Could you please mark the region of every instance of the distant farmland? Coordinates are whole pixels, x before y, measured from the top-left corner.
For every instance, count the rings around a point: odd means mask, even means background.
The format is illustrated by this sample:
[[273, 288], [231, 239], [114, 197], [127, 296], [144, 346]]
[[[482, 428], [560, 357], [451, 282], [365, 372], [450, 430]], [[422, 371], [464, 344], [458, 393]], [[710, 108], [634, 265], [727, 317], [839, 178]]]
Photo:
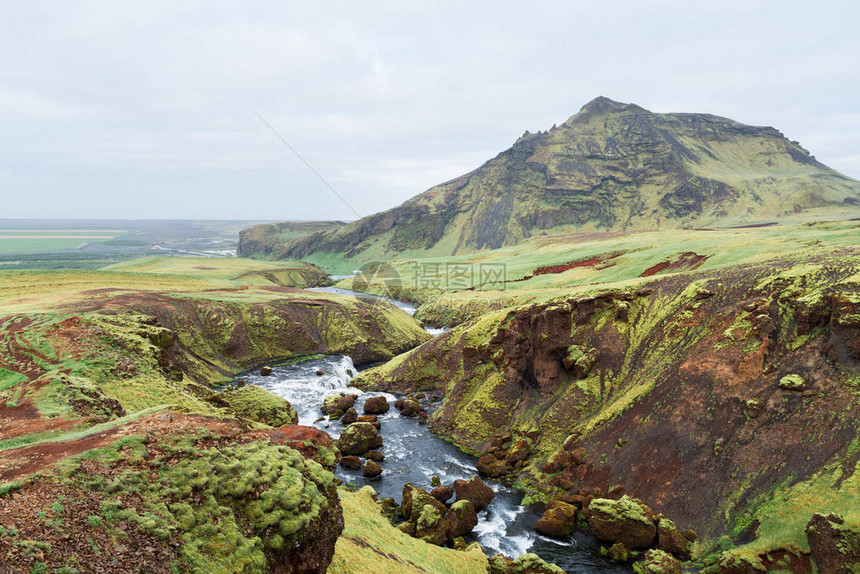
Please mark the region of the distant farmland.
[[0, 229], [0, 253], [25, 253], [77, 249], [89, 243], [101, 243], [110, 241], [121, 235], [128, 234], [126, 230], [64, 230], [31, 229], [27, 230], [17, 229]]

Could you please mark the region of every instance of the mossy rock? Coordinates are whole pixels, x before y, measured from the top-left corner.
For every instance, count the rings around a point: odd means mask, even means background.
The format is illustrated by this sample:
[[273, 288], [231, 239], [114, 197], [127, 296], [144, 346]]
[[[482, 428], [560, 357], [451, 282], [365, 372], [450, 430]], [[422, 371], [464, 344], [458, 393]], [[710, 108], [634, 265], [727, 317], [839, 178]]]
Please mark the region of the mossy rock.
[[452, 504], [445, 517], [448, 528], [447, 537], [452, 539], [469, 534], [478, 523], [478, 518], [473, 505], [467, 500], [462, 500]]
[[665, 518], [660, 517], [657, 522], [657, 547], [661, 550], [678, 556], [685, 559], [689, 559], [691, 554], [692, 543], [685, 535], [678, 531], [674, 522]]
[[547, 562], [540, 558], [537, 554], [528, 553], [522, 555], [517, 558], [510, 564], [509, 573], [512, 574], [564, 574], [564, 570], [556, 565]]
[[345, 455], [361, 455], [382, 445], [382, 437], [379, 436], [376, 428], [372, 423], [366, 422], [356, 422], [346, 427], [339, 437], [337, 444], [340, 451]]
[[239, 388], [231, 388], [222, 392], [220, 396], [237, 416], [274, 427], [297, 424], [298, 416], [295, 410], [287, 400], [261, 387], [252, 385]]
[[781, 389], [793, 391], [802, 391], [806, 389], [806, 382], [804, 378], [797, 374], [790, 374], [781, 378], [779, 382], [779, 386]]
[[670, 554], [658, 549], [649, 549], [642, 560], [633, 565], [634, 572], [637, 574], [682, 574], [682, 570], [680, 561]]
[[575, 530], [576, 524], [576, 517], [577, 511], [575, 506], [559, 501], [552, 501], [536, 524], [535, 528], [537, 532], [552, 537], [561, 538], [569, 535]]
[[593, 348], [588, 348], [581, 345], [572, 345], [567, 348], [567, 352], [565, 356], [562, 360], [564, 367], [569, 371], [573, 371], [574, 376], [578, 379], [585, 378], [597, 362], [599, 355], [598, 351]]
[[617, 500], [598, 498], [593, 499], [589, 504], [585, 512], [589, 524], [593, 533], [601, 540], [616, 542], [621, 542], [628, 548], [647, 548], [655, 538], [656, 530], [653, 512], [640, 501], [626, 495]]
[[614, 562], [623, 563], [627, 562], [629, 558], [629, 553], [627, 549], [623, 544], [619, 542], [614, 544], [606, 550], [605, 555]]

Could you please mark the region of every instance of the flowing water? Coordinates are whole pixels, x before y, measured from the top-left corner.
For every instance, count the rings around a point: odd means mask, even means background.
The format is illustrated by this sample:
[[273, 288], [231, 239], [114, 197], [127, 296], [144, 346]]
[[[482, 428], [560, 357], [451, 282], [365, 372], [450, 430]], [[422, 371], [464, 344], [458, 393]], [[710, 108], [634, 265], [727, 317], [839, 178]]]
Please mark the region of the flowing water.
[[[339, 467], [335, 474], [345, 482], [359, 486], [370, 485], [383, 497], [392, 497], [399, 502], [404, 484], [410, 482], [429, 491], [432, 476], [438, 476], [443, 484], [452, 484], [455, 479], [467, 479], [477, 474], [475, 459], [432, 434], [415, 418], [401, 417], [393, 406], [387, 414], [379, 415], [385, 460], [380, 463], [384, 470], [380, 477], [368, 479], [359, 472]], [[536, 534], [534, 526], [542, 511], [539, 507], [521, 506], [522, 494], [499, 483], [487, 481], [497, 494], [489, 507], [479, 514], [479, 523], [471, 535], [492, 555], [500, 552], [513, 558], [527, 552], [533, 552], [573, 573], [626, 573], [630, 570], [617, 565], [600, 556], [598, 542], [577, 532], [565, 539], [555, 540]], [[276, 367], [268, 377], [253, 373], [243, 375], [245, 382], [263, 387], [289, 400], [299, 414], [299, 424], [317, 426], [337, 438], [345, 426], [339, 421], [322, 420], [321, 406], [326, 396], [343, 392], [360, 395], [354, 408], [361, 414], [367, 396], [385, 395], [391, 403], [398, 397], [390, 394], [375, 392], [364, 394], [358, 389], [345, 389], [357, 370], [348, 356], [327, 356], [294, 365]], [[353, 292], [331, 288], [318, 289], [350, 296]], [[407, 307], [414, 313], [415, 308], [407, 303], [391, 301], [408, 312]], [[426, 329], [434, 335], [443, 330]]]

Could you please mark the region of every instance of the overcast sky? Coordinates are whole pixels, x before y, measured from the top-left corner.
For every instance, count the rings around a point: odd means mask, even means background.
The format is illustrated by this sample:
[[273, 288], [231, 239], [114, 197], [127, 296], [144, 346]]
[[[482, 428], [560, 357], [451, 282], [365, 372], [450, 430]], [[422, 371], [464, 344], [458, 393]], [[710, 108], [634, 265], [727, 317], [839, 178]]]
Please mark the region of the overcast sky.
[[430, 187], [468, 171], [511, 145], [522, 132], [543, 130], [568, 118], [598, 94], [658, 111], [709, 112], [752, 124], [774, 126], [809, 149], [821, 162], [860, 179], [860, 2], [729, 1], [703, 3], [681, 1], [549, 2], [419, 2], [198, 2], [138, 0], [134, 2], [3, 1], [0, 6], [0, 217], [222, 218], [245, 219], [355, 219], [354, 214], [253, 114], [255, 109], [362, 215], [389, 208]]

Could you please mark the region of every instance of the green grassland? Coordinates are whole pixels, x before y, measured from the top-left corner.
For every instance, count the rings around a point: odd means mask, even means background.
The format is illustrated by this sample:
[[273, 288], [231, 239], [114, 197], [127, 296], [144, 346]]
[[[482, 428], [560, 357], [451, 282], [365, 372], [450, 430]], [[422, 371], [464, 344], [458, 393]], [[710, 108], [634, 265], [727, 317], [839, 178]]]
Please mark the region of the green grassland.
[[[681, 254], [690, 252], [707, 257], [692, 272], [703, 272], [740, 265], [755, 264], [781, 257], [809, 254], [823, 254], [855, 249], [860, 243], [860, 221], [808, 221], [764, 227], [629, 233], [575, 233], [532, 238], [520, 244], [477, 254], [446, 257], [430, 257], [416, 260], [396, 259], [387, 262], [396, 270], [398, 278], [385, 286], [389, 291], [422, 304], [417, 316], [426, 322], [452, 325], [487, 311], [528, 302], [544, 301], [572, 292], [588, 292], [611, 284], [615, 287], [630, 287], [650, 280], [640, 276], [647, 270], [663, 262], [676, 261]], [[536, 269], [594, 260], [601, 261], [560, 272], [534, 275]], [[381, 292], [383, 285], [368, 284], [350, 278], [340, 282], [339, 286]], [[482, 285], [482, 269], [486, 271], [504, 269], [504, 284], [489, 278]], [[471, 275], [466, 285], [459, 274], [464, 270]], [[689, 271], [668, 269], [657, 276]], [[334, 260], [321, 260], [321, 264], [334, 264]]]
[[[213, 403], [210, 385], [224, 383], [235, 373], [263, 362], [324, 352], [353, 354], [360, 360], [384, 360], [429, 338], [413, 319], [392, 305], [375, 305], [372, 315], [356, 298], [303, 290], [303, 286], [327, 280], [325, 274], [311, 265], [270, 264], [246, 260], [167, 257], [147, 258], [97, 271], [0, 271], [0, 324], [3, 328], [0, 340], [0, 400], [13, 409], [32, 403], [42, 417], [60, 417], [76, 422], [77, 429], [128, 413], [168, 405], [186, 412], [218, 414], [225, 403]], [[45, 434], [37, 427], [30, 437], [15, 437], [15, 445], [58, 436], [56, 428]]]

